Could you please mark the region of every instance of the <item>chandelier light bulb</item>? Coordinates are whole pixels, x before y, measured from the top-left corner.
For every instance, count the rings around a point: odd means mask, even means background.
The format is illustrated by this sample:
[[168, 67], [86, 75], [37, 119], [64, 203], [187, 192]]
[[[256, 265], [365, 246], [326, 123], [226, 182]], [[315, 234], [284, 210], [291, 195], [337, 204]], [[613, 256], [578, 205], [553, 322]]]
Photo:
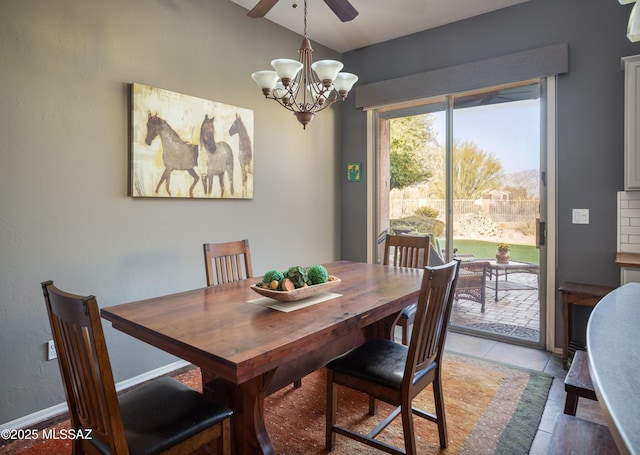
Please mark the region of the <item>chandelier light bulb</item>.
[[265, 95], [268, 95], [276, 85], [278, 78], [278, 74], [274, 71], [264, 70], [266, 71], [262, 71], [254, 72], [251, 76], [258, 86], [262, 90]]
[[316, 62], [311, 65], [312, 70], [316, 73], [317, 77], [323, 82], [328, 81], [332, 82], [336, 77], [336, 76], [343, 67], [344, 66], [341, 62], [334, 60], [321, 60]]
[[341, 72], [337, 74], [337, 75], [334, 81], [334, 86], [338, 92], [349, 92], [355, 83], [357, 82], [358, 78], [355, 74], [345, 72]]
[[271, 64], [276, 71], [279, 77], [284, 84], [285, 80], [293, 80], [301, 69], [303, 68], [303, 64], [298, 61], [290, 59], [276, 59], [271, 62]]

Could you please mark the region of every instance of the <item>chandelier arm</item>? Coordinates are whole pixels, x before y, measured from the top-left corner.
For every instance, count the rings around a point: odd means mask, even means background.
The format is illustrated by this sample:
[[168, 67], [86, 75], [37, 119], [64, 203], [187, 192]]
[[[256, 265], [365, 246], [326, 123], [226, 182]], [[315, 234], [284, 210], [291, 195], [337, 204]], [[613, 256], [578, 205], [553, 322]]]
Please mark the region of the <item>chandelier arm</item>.
[[280, 98], [275, 98], [273, 97], [269, 99], [271, 99], [275, 100], [277, 102], [283, 107], [288, 110], [292, 112], [296, 112], [296, 110], [290, 105], [284, 103]]

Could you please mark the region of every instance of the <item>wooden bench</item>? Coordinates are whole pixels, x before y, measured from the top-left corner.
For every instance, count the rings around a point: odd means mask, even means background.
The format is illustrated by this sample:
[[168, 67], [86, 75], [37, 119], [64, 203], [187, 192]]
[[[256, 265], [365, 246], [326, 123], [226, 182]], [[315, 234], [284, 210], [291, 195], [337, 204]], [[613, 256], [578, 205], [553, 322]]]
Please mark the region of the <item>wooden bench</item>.
[[606, 426], [565, 414], [558, 414], [547, 453], [547, 455], [588, 454], [601, 454], [614, 455], [619, 453], [610, 431]]
[[575, 416], [579, 398], [585, 398], [597, 401], [597, 397], [595, 393], [589, 370], [588, 357], [587, 352], [579, 350], [575, 352], [572, 363], [564, 382], [565, 386], [565, 390], [567, 394], [564, 409], [564, 413], [570, 415]]

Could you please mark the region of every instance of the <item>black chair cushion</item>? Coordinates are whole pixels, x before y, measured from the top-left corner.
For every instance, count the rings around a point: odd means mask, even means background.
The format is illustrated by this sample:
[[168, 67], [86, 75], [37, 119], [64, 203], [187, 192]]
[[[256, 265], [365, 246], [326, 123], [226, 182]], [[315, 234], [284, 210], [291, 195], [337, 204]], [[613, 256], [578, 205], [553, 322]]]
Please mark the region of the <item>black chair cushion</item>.
[[[385, 339], [373, 339], [343, 355], [333, 360], [327, 364], [327, 368], [341, 373], [396, 389], [400, 389], [401, 387], [408, 350], [407, 346]], [[417, 373], [414, 378], [414, 382], [436, 367], [435, 362]]]
[[128, 443], [131, 455], [151, 455], [163, 451], [232, 415], [232, 411], [227, 407], [214, 402], [173, 378], [165, 377], [144, 384], [119, 397], [119, 400], [126, 439]]
[[410, 320], [408, 321], [412, 321], [414, 320], [417, 308], [417, 304], [415, 303], [405, 307], [402, 311], [400, 315], [400, 318]]

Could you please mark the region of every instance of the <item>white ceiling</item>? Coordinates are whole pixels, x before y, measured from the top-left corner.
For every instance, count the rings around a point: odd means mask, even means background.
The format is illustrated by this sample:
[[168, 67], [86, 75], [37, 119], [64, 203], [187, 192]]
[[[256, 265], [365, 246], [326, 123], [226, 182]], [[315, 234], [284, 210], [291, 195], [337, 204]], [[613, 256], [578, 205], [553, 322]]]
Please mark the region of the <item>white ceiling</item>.
[[[349, 0], [359, 14], [353, 21], [342, 23], [322, 0], [308, 0], [307, 32], [311, 40], [339, 52], [344, 52], [447, 24], [524, 2], [529, 0]], [[252, 19], [247, 17], [247, 21], [269, 20], [301, 35], [303, 34], [303, 10], [304, 0], [296, 0], [297, 8], [292, 7], [294, 0], [280, 0], [263, 19]], [[230, 0], [250, 11], [259, 0]]]

